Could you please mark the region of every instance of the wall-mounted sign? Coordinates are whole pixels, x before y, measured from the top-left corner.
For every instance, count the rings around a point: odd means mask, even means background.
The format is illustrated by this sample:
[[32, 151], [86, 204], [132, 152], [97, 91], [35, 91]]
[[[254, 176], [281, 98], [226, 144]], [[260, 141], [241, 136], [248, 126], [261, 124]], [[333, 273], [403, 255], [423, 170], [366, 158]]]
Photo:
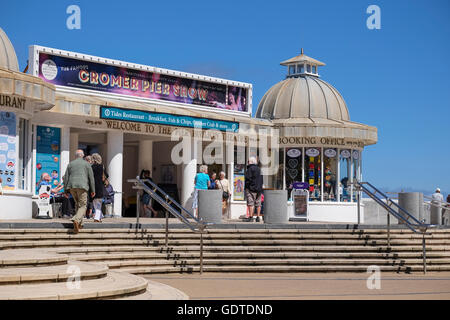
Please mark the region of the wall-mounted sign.
[[25, 98], [21, 98], [13, 96], [0, 94], [0, 106], [8, 107], [13, 108], [24, 110], [25, 110], [26, 100]]
[[354, 159], [359, 159], [359, 151], [358, 150], [354, 150], [352, 153], [353, 160]]
[[233, 196], [234, 200], [244, 200], [244, 196], [245, 180], [245, 176], [243, 175], [239, 175], [235, 174], [234, 176], [233, 189]]
[[128, 63], [123, 63], [123, 66], [102, 63], [80, 58], [62, 56], [39, 52], [39, 71], [38, 76], [44, 80], [55, 85], [92, 90], [103, 93], [111, 93], [143, 98], [161, 100], [229, 110], [248, 113], [247, 88], [227, 85], [227, 84], [153, 72], [127, 67]]
[[2, 190], [15, 190], [15, 176], [17, 171], [16, 164], [16, 117], [15, 113], [11, 112], [0, 112], [0, 176], [2, 179]]
[[305, 153], [306, 153], [307, 156], [311, 157], [315, 157], [319, 155], [320, 153], [320, 151], [318, 149], [314, 148], [311, 148], [307, 149]]
[[346, 158], [350, 158], [351, 154], [349, 150], [342, 150], [340, 154], [341, 154], [341, 158], [348, 159]]
[[327, 158], [332, 158], [336, 157], [337, 153], [338, 152], [334, 149], [325, 149], [324, 152], [325, 156], [329, 157]]
[[36, 193], [39, 192], [39, 183], [43, 173], [48, 173], [51, 178], [51, 187], [54, 188], [59, 185], [60, 179], [60, 145], [61, 129], [59, 128], [43, 126], [37, 126], [36, 131]]
[[295, 149], [290, 149], [287, 151], [287, 155], [292, 158], [296, 158], [300, 156], [301, 156], [301, 151], [298, 149], [293, 148]]
[[126, 109], [109, 107], [100, 107], [100, 118], [105, 119], [135, 122], [167, 125], [203, 129], [210, 129], [222, 131], [239, 132], [239, 123], [235, 122], [223, 121], [187, 116], [181, 116], [169, 114]]

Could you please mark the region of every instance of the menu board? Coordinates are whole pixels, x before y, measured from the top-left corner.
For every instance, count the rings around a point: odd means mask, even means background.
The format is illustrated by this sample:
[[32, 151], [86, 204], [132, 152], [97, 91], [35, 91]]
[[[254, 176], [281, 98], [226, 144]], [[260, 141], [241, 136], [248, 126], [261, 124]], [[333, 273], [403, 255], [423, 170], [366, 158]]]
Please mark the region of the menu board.
[[16, 117], [15, 113], [9, 112], [0, 112], [0, 176], [2, 180], [1, 185], [3, 190], [15, 190], [16, 161]]

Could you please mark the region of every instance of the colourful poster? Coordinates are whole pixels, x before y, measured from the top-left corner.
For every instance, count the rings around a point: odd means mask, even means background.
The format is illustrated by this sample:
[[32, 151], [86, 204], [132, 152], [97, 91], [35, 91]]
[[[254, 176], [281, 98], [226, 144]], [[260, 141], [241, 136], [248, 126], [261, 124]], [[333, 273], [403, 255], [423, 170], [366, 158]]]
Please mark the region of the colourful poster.
[[246, 88], [188, 78], [136, 69], [73, 58], [58, 56], [39, 52], [39, 77], [48, 82], [57, 85], [92, 90], [104, 93], [112, 93], [137, 97], [170, 101], [182, 103], [243, 112], [248, 112], [247, 92]]
[[234, 175], [234, 200], [244, 200], [244, 194], [245, 180], [245, 176], [243, 175]]
[[9, 112], [0, 112], [0, 177], [2, 181], [1, 185], [3, 190], [15, 190], [16, 161], [16, 117], [15, 113]]
[[61, 132], [60, 128], [41, 126], [37, 126], [36, 145], [36, 193], [38, 193], [38, 186], [43, 174], [46, 173], [50, 175], [52, 188], [56, 187], [61, 182], [60, 175], [60, 138]]

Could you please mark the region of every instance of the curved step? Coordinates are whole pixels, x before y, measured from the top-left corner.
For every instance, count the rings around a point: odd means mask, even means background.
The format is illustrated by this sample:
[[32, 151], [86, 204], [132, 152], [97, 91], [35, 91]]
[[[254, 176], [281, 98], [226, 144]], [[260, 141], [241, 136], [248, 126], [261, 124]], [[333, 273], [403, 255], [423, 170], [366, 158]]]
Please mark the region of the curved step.
[[134, 296], [130, 296], [121, 298], [118, 298], [118, 300], [187, 300], [190, 298], [185, 293], [179, 290], [168, 285], [149, 280], [148, 280], [148, 287], [146, 292], [142, 294]]
[[147, 290], [147, 280], [141, 277], [126, 273], [109, 271], [105, 278], [80, 281], [80, 285], [79, 289], [73, 287], [69, 287], [67, 283], [38, 284], [18, 285], [6, 285], [1, 287], [0, 294], [0, 300], [62, 300], [85, 299], [106, 299], [141, 294]]
[[51, 265], [66, 264], [68, 260], [68, 256], [66, 255], [49, 252], [44, 250], [28, 249], [19, 249], [15, 250], [0, 250], [0, 267], [4, 268], [6, 267], [29, 266]]
[[0, 269], [0, 285], [29, 283], [34, 282], [60, 282], [65, 281], [74, 275], [78, 276], [81, 280], [91, 279], [105, 277], [109, 269], [107, 265], [88, 263], [76, 261], [69, 261], [67, 265], [44, 266], [40, 267], [3, 268]]

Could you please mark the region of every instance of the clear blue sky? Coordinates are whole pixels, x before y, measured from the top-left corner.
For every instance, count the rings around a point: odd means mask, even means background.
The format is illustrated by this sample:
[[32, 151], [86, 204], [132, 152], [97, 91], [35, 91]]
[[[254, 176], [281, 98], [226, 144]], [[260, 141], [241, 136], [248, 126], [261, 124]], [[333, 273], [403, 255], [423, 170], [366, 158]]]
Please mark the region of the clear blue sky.
[[[254, 91], [254, 111], [264, 93], [275, 83], [284, 79], [285, 70], [278, 62], [299, 54], [301, 46], [306, 54], [327, 63], [321, 70], [322, 79], [334, 85], [343, 95], [349, 109], [351, 120], [375, 126], [378, 130], [379, 143], [364, 150], [363, 177], [386, 190], [406, 189], [431, 193], [437, 185], [443, 190], [445, 197], [450, 190], [450, 79], [450, 0], [381, 0], [261, 1], [131, 1], [61, 1], [5, 1], [1, 4], [0, 25], [8, 35], [16, 49], [21, 70], [26, 66], [29, 45], [35, 44], [160, 67], [215, 76], [252, 83]], [[66, 9], [71, 3], [81, 7], [81, 30], [67, 30], [66, 25]], [[367, 7], [376, 3], [381, 9], [381, 30], [370, 30], [366, 27]]]

